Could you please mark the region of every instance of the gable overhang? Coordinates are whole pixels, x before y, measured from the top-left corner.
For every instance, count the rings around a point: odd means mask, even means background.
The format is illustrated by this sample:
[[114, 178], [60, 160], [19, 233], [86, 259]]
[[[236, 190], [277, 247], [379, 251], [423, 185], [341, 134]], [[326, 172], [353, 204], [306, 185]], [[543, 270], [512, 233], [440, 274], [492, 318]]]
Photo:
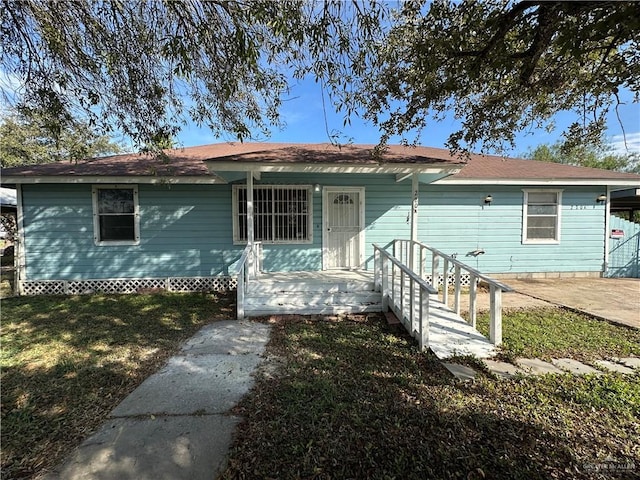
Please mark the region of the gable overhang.
[[447, 177], [433, 182], [433, 184], [440, 185], [495, 185], [518, 186], [595, 186], [640, 187], [640, 180], [633, 179], [613, 178], [608, 179], [598, 178], [561, 178], [557, 179], [523, 178], [493, 178], [479, 179]]
[[313, 173], [376, 174], [410, 175], [415, 173], [420, 174], [437, 174], [452, 175], [460, 171], [463, 165], [439, 165], [435, 164], [427, 165], [419, 165], [407, 163], [379, 164], [350, 164], [328, 163], [296, 163], [286, 164], [276, 162], [272, 163], [264, 162], [228, 162], [206, 161], [207, 168], [213, 176], [218, 172], [230, 171], [241, 172], [284, 173]]
[[2, 185], [33, 184], [98, 184], [102, 183], [111, 184], [226, 184], [228, 182], [218, 175], [212, 174], [207, 175], [195, 176], [109, 176], [83, 175], [62, 175], [48, 176], [28, 175], [2, 176]]

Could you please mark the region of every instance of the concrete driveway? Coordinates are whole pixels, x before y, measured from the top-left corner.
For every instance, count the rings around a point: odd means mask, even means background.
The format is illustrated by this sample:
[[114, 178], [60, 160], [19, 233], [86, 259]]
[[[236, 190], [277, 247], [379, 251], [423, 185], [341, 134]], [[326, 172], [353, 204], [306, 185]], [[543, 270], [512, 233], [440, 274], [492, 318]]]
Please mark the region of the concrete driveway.
[[[640, 329], [640, 279], [586, 278], [556, 278], [554, 279], [505, 279], [503, 282], [513, 288], [518, 293], [554, 304], [572, 308], [606, 320]], [[504, 301], [514, 293], [508, 293], [503, 295]]]

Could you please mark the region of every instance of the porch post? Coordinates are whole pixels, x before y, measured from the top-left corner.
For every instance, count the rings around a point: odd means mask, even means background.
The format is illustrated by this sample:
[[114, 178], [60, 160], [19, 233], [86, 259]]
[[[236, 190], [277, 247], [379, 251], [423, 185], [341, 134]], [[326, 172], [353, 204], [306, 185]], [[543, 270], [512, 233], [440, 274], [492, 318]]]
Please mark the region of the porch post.
[[[251, 252], [253, 252], [254, 242], [254, 205], [253, 176], [253, 172], [248, 170], [247, 175], [247, 243], [251, 248]], [[253, 255], [251, 254], [247, 257], [249, 278], [255, 277]]]
[[418, 240], [418, 215], [419, 193], [418, 173], [412, 173], [412, 196], [411, 219], [411, 245], [409, 255], [410, 268], [415, 272], [417, 269], [415, 262], [415, 244]]
[[14, 295], [24, 295], [23, 283], [25, 275], [26, 263], [24, 222], [22, 184], [16, 184], [16, 203], [17, 207], [16, 212], [16, 236], [14, 239]]

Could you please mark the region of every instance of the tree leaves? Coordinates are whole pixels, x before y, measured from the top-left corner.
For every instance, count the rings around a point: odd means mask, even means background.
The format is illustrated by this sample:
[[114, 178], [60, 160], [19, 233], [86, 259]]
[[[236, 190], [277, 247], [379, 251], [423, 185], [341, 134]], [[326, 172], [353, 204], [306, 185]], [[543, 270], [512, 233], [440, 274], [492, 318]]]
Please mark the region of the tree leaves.
[[598, 140], [598, 145], [594, 146], [589, 144], [577, 145], [562, 143], [558, 143], [551, 145], [541, 144], [534, 149], [527, 153], [527, 157], [535, 160], [594, 168], [627, 172], [636, 172], [640, 171], [639, 155], [634, 153], [626, 154], [618, 154], [614, 152], [608, 147], [599, 145], [604, 145], [604, 140]]
[[551, 127], [556, 113], [572, 110], [577, 120], [564, 134], [574, 144], [598, 142], [604, 129], [607, 113], [619, 103], [618, 92], [623, 87], [640, 97], [640, 2], [561, 2], [493, 0], [452, 2], [444, 0], [402, 2], [395, 10], [381, 2], [305, 1], [301, 0], [207, 1], [169, 0], [149, 2], [106, 0], [63, 0], [54, 3], [28, 0], [5, 3], [0, 12], [1, 70], [20, 79], [19, 101], [56, 119], [87, 117], [91, 124], [118, 129], [143, 146], [158, 134], [174, 136], [189, 121], [208, 126], [217, 137], [230, 133], [241, 140], [283, 124], [278, 112], [290, 78], [314, 77], [329, 91], [332, 105], [345, 114], [345, 126], [352, 115], [361, 115], [380, 128], [382, 144], [394, 135], [418, 137], [428, 124], [450, 115], [460, 123], [447, 142], [452, 149], [475, 148], [496, 151], [513, 144], [516, 132], [539, 127]]
[[34, 111], [26, 112], [13, 112], [0, 118], [0, 165], [4, 168], [13, 166], [46, 163], [62, 160], [76, 160], [109, 154], [119, 153], [121, 149], [119, 145], [106, 136], [96, 134], [89, 124], [80, 121], [52, 122], [49, 115], [41, 115]]
[[[382, 127], [384, 138], [424, 130], [428, 120], [439, 120], [446, 111], [462, 122], [462, 128], [452, 133], [448, 143], [452, 149], [471, 148], [499, 151], [506, 145], [513, 145], [516, 131], [549, 125], [556, 113], [573, 110], [578, 120], [564, 134], [574, 145], [599, 142], [605, 127], [606, 115], [616, 103], [618, 87], [623, 86], [637, 95], [640, 91], [640, 60], [639, 56], [640, 4], [633, 2], [512, 2], [496, 0], [483, 2], [408, 2], [397, 12], [382, 44], [375, 48], [376, 63], [366, 78], [357, 78], [356, 95], [343, 95], [345, 103], [365, 109], [365, 117]], [[333, 92], [340, 96], [340, 87]]]

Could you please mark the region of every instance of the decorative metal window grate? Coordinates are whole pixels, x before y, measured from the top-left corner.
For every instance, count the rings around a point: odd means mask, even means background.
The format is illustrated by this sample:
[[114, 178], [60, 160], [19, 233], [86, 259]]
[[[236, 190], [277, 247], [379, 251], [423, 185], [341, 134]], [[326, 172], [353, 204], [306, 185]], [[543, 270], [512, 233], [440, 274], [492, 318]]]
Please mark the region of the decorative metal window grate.
[[74, 295], [98, 293], [117, 294], [135, 293], [144, 290], [166, 290], [172, 292], [195, 292], [226, 291], [235, 289], [237, 285], [236, 278], [221, 276], [219, 277], [180, 277], [137, 279], [105, 279], [61, 281], [22, 281], [22, 291], [24, 295], [70, 294]]
[[[261, 186], [254, 186], [253, 192], [254, 218], [254, 239], [261, 242], [277, 244], [308, 243], [312, 241], [312, 208], [311, 203], [312, 191], [310, 186]], [[247, 242], [247, 186], [234, 186], [234, 197], [233, 201], [234, 213], [234, 242]]]

